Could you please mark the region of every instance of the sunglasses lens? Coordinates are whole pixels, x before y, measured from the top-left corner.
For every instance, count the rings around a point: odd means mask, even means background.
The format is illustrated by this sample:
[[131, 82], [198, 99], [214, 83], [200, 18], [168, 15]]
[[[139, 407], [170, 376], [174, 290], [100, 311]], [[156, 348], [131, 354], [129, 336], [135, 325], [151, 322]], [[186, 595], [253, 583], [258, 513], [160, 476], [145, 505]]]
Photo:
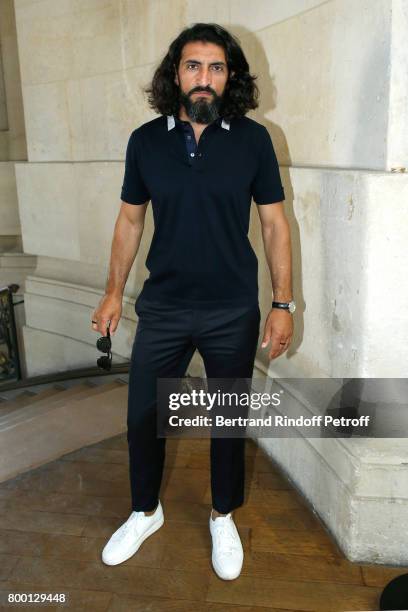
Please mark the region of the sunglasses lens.
[[110, 337], [100, 337], [97, 341], [96, 345], [98, 349], [99, 350], [104, 353], [108, 353], [111, 349], [111, 342]]
[[111, 368], [111, 358], [108, 356], [103, 356], [99, 358], [98, 357], [97, 363], [98, 367], [99, 367], [105, 370], [110, 370]]

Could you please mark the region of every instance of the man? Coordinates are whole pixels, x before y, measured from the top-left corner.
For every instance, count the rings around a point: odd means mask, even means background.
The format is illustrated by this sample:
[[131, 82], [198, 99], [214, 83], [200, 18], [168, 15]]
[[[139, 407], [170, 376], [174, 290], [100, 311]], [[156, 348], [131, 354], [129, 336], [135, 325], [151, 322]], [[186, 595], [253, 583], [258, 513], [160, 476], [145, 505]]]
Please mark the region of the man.
[[[258, 91], [239, 43], [223, 28], [214, 24], [196, 24], [180, 32], [156, 72], [148, 92], [150, 105], [161, 115], [133, 130], [128, 142], [120, 211], [115, 227], [106, 293], [93, 315], [93, 329], [105, 335], [108, 322], [113, 335], [120, 319], [124, 287], [140, 243], [147, 204], [152, 201], [155, 229], [146, 263], [150, 273], [135, 304], [139, 319], [131, 356], [127, 418], [132, 511], [128, 519], [112, 536], [103, 550], [102, 559], [106, 564], [113, 565], [123, 562], [135, 553], [143, 541], [163, 524], [163, 512], [159, 497], [165, 454], [165, 439], [156, 436], [156, 383], [158, 377], [182, 378], [196, 348], [203, 357], [207, 378], [251, 378], [259, 335], [260, 314], [258, 300], [257, 259], [247, 237], [251, 197], [258, 206], [266, 255], [271, 274], [274, 302], [265, 324], [262, 347], [269, 347], [269, 359], [276, 358], [288, 348], [293, 335], [290, 232], [283, 208], [284, 194], [272, 142], [265, 127], [244, 115], [252, 108], [256, 108]], [[243, 561], [242, 545], [231, 512], [243, 503], [245, 438], [213, 438], [211, 442], [211, 485], [213, 506], [209, 522], [212, 539], [212, 564], [219, 577], [229, 580], [239, 576]]]

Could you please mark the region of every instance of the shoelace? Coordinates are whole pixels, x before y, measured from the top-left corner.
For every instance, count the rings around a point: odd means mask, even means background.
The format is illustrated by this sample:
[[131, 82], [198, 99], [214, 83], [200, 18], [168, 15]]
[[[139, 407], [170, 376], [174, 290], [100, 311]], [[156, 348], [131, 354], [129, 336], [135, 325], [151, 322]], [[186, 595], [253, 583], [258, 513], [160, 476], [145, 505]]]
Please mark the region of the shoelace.
[[236, 537], [232, 529], [232, 524], [230, 518], [228, 522], [224, 519], [216, 519], [215, 532], [216, 542], [217, 548], [219, 553], [224, 554], [232, 554], [237, 546]]
[[144, 512], [143, 511], [141, 512], [137, 512], [136, 515], [132, 515], [128, 519], [119, 529], [116, 535], [115, 534], [115, 539], [120, 538], [126, 535], [130, 530], [130, 529], [134, 528], [136, 523], [139, 521], [142, 516], [144, 516]]

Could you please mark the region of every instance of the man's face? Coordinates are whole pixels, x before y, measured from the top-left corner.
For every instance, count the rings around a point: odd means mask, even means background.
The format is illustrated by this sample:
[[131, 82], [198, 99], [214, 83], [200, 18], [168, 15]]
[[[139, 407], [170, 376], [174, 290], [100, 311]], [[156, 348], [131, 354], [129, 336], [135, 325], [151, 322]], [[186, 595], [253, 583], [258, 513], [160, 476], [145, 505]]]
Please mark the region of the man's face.
[[184, 107], [189, 118], [194, 122], [207, 124], [218, 118], [223, 95], [228, 78], [228, 71], [224, 49], [213, 43], [197, 41], [187, 43], [183, 48], [181, 57], [175, 80], [180, 89], [180, 102]]

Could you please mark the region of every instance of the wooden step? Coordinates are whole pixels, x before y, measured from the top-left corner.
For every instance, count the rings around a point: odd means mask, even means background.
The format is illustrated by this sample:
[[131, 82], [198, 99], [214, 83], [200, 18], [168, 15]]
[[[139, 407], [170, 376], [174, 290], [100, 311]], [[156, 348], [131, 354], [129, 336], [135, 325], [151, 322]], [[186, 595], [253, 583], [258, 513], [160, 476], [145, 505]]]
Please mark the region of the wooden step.
[[30, 404], [8, 414], [0, 418], [0, 432], [18, 422], [28, 420], [40, 414], [46, 413], [58, 407], [63, 406], [82, 399], [102, 393], [126, 384], [121, 381], [116, 380], [109, 383], [93, 386], [87, 386], [76, 393], [71, 392], [73, 388], [67, 389], [56, 397], [52, 397], [46, 401]]
[[12, 399], [10, 399], [3, 397], [1, 399], [0, 407], [5, 405], [7, 402], [7, 404], [12, 403], [20, 404], [22, 405], [26, 398], [32, 397], [36, 395], [33, 391], [28, 390], [24, 390]]
[[52, 388], [44, 390], [38, 393], [28, 391], [23, 397], [19, 395], [16, 399], [8, 401], [6, 400], [4, 404], [0, 404], [0, 419], [19, 408], [35, 404], [51, 397], [54, 399], [56, 394], [63, 392], [65, 398], [67, 393], [73, 394], [80, 392], [80, 390], [92, 387], [93, 385], [87, 381], [85, 383], [81, 383], [70, 388], [63, 387], [62, 385], [58, 386], [57, 385]]
[[18, 415], [9, 414], [9, 420], [0, 427], [0, 446], [2, 450], [0, 457], [0, 482], [3, 482], [22, 473], [59, 458], [66, 454], [125, 432], [127, 411], [128, 385], [121, 381], [114, 381], [81, 392], [73, 396], [59, 399], [46, 405], [28, 406], [21, 409]]
[[58, 393], [61, 393], [61, 391], [65, 391], [65, 387], [57, 384], [42, 390], [37, 393], [30, 391], [25, 391], [12, 400], [6, 400], [6, 402], [0, 405], [0, 416], [6, 413], [8, 409], [12, 410], [15, 408], [20, 408], [29, 404], [41, 401]]

